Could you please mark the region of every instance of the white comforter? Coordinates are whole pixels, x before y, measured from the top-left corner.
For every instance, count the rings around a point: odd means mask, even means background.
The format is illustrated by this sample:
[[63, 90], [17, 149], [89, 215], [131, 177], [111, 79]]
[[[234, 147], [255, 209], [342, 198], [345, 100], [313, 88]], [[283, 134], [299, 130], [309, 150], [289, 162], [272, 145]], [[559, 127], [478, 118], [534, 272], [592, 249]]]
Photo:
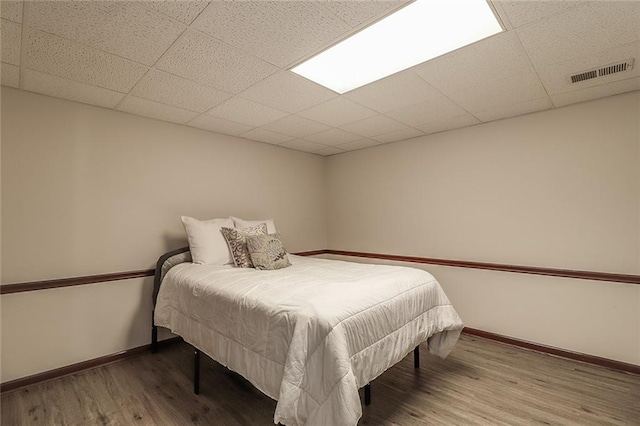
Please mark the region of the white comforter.
[[278, 401], [274, 421], [288, 425], [355, 425], [362, 414], [358, 390], [400, 360], [418, 344], [428, 340], [429, 351], [444, 358], [457, 342], [463, 324], [435, 278], [427, 272], [412, 268], [363, 264], [290, 256], [292, 266], [281, 270], [267, 271], [185, 263], [173, 267], [163, 280], [155, 310], [155, 324], [170, 329], [219, 362], [242, 375], [267, 395]]

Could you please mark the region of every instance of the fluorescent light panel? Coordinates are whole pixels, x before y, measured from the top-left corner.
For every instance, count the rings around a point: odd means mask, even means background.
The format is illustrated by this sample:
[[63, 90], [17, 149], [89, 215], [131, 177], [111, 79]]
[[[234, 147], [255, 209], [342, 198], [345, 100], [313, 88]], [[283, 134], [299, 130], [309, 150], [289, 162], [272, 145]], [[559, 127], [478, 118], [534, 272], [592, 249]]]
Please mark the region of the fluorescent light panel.
[[485, 0], [418, 0], [290, 70], [341, 94], [500, 32], [502, 29], [493, 12]]

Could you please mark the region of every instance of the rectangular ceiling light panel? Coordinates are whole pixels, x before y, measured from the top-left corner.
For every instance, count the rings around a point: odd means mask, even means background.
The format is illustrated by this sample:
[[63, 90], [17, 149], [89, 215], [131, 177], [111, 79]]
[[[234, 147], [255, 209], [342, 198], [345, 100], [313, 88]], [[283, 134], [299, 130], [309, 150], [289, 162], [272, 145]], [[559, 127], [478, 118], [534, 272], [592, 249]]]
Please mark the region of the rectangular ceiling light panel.
[[486, 0], [418, 0], [337, 44], [290, 70], [341, 94], [495, 34], [501, 32], [502, 28]]

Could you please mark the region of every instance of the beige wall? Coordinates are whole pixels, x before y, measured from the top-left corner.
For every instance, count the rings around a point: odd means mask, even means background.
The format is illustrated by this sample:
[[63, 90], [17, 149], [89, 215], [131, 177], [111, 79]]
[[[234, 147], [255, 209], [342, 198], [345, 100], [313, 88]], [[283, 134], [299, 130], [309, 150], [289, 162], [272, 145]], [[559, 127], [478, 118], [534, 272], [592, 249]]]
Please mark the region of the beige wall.
[[[150, 326], [152, 302], [153, 277], [142, 278], [63, 288], [2, 295], [2, 382], [11, 380], [144, 345], [150, 343]], [[162, 329], [161, 340], [170, 334]]]
[[[327, 161], [329, 248], [522, 265], [640, 274], [640, 91], [568, 107], [471, 127], [330, 157]], [[439, 279], [468, 326], [568, 349], [640, 364], [640, 286], [427, 266]]]
[[95, 107], [69, 102], [8, 88], [2, 88], [2, 165], [3, 283], [151, 268], [162, 252], [187, 244], [179, 215], [189, 215], [203, 219], [233, 215], [249, 219], [273, 217], [290, 251], [324, 248], [326, 244], [324, 175], [325, 167], [322, 157]]
[[[2, 107], [2, 284], [152, 268], [161, 253], [187, 244], [179, 217], [183, 214], [205, 219], [233, 215], [248, 219], [273, 218], [290, 252], [326, 248], [325, 199], [325, 162], [322, 157], [195, 129], [2, 87]], [[2, 296], [2, 382], [149, 343], [151, 279], [133, 280]]]

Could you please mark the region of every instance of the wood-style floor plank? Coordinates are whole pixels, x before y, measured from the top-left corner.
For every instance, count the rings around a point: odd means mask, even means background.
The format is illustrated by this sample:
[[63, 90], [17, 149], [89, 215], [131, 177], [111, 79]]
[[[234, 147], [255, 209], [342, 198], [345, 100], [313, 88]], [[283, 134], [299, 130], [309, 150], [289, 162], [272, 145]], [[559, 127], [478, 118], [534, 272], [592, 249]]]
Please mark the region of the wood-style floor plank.
[[[413, 369], [412, 353], [372, 383], [372, 404], [364, 409], [361, 425], [400, 425], [413, 426], [436, 425], [640, 425], [640, 376], [619, 372], [533, 352], [476, 337], [463, 335], [451, 355], [445, 361], [429, 355], [425, 346], [420, 370]], [[243, 378], [203, 356], [200, 395], [193, 395], [192, 378], [192, 349], [184, 343], [164, 348], [157, 354], [146, 354], [109, 365], [3, 394], [1, 400], [1, 425], [202, 425], [235, 426], [272, 425], [276, 402], [262, 394]]]

